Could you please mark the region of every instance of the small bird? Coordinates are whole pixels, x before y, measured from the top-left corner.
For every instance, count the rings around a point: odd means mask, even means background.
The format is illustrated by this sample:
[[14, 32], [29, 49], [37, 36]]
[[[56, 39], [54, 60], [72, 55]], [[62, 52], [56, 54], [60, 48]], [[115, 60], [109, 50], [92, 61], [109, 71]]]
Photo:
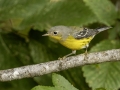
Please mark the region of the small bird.
[[80, 50], [81, 49], [86, 48], [85, 54], [87, 54], [87, 49], [91, 40], [93, 39], [95, 35], [101, 32], [111, 28], [112, 27], [107, 27], [96, 29], [91, 29], [79, 27], [73, 26], [67, 27], [69, 26], [64, 26], [60, 25], [62, 26], [55, 26], [49, 29], [47, 33], [41, 36], [48, 36], [55, 39], [61, 44], [66, 47], [72, 50], [72, 53], [66, 55], [62, 58], [65, 58], [73, 54], [76, 54], [76, 50]]

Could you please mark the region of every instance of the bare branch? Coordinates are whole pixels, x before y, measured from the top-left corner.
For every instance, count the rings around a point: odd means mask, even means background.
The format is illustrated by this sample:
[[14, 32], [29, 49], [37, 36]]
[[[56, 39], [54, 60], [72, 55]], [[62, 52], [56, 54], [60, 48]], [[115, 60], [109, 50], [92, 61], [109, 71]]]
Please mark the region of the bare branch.
[[69, 57], [64, 60], [58, 60], [42, 63], [34, 65], [30, 65], [16, 68], [5, 70], [0, 70], [0, 81], [10, 81], [12, 80], [26, 78], [33, 77], [42, 75], [54, 72], [56, 72], [70, 68], [71, 68], [84, 65], [97, 63], [108, 62], [115, 61], [119, 61], [120, 59], [120, 49], [112, 49], [114, 50], [103, 51], [101, 52], [91, 53], [87, 55], [87, 60], [84, 60], [84, 56], [86, 55], [82, 54], [78, 55]]

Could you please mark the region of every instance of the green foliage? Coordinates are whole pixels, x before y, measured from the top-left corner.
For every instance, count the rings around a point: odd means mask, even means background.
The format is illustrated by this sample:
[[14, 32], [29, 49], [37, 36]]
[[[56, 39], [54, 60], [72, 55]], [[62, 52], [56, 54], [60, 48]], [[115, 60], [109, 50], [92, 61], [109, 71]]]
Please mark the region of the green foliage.
[[[59, 73], [61, 74], [71, 82], [74, 87], [75, 85], [75, 87], [80, 89], [81, 90], [87, 90], [91, 89], [89, 88], [87, 83], [85, 82], [85, 78], [83, 76], [83, 72], [81, 67], [74, 67], [76, 68], [72, 68], [61, 72]], [[78, 78], [79, 78], [79, 79], [78, 80]]]
[[113, 21], [115, 18], [116, 20], [116, 14], [117, 14], [115, 10], [115, 6], [108, 0], [91, 0], [93, 1], [89, 0], [82, 0], [85, 1], [86, 5], [90, 7], [90, 8], [96, 16], [98, 20], [102, 23], [107, 24], [105, 25], [109, 25], [114, 22]]
[[120, 73], [119, 65], [120, 67], [120, 62], [114, 62], [112, 63], [107, 63], [92, 65], [85, 66], [83, 69], [84, 73], [84, 75], [86, 78], [86, 82], [88, 82], [89, 86], [93, 88], [93, 90], [97, 89], [95, 88], [100, 88], [102, 87], [106, 89], [107, 90], [118, 90], [120, 86], [120, 80], [119, 73], [120, 75], [119, 71]]
[[[92, 65], [88, 65], [83, 67], [84, 75], [86, 78], [87, 83], [88, 81], [89, 86], [93, 88], [93, 90], [97, 89], [95, 88], [100, 88], [102, 87], [106, 89], [107, 90], [118, 90], [118, 89], [120, 86], [120, 80], [119, 73], [120, 75], [119, 71], [120, 73], [119, 65], [120, 67], [120, 62], [113, 62], [109, 63], [111, 62], [107, 63], [109, 62], [105, 63]], [[91, 49], [91, 52], [102, 50], [106, 50], [114, 48], [119, 48], [120, 42], [113, 40], [105, 40], [95, 46]]]
[[79, 90], [77, 89], [74, 87], [72, 86], [74, 85], [72, 85], [63, 77], [57, 74], [53, 74], [52, 77], [52, 79], [54, 87], [46, 86], [40, 86], [40, 85], [33, 88], [32, 90]]
[[120, 42], [118, 40], [114, 40], [109, 39], [101, 41], [98, 45], [97, 43], [95, 46], [94, 45], [90, 51], [91, 52], [96, 52], [101, 50], [102, 51], [116, 48], [116, 49], [120, 47], [119, 44], [120, 46]]
[[[108, 26], [112, 26], [113, 28], [107, 31], [103, 32], [99, 34], [94, 38], [90, 44], [90, 52], [94, 52], [113, 49], [120, 48], [120, 7], [119, 0], [114, 0], [114, 4], [109, 0], [0, 0], [0, 69], [7, 69], [16, 67], [44, 62], [52, 60], [56, 60], [57, 58], [65, 55], [71, 52], [70, 50], [64, 47], [58, 43], [52, 40], [47, 37], [42, 37], [42, 34], [46, 33], [49, 28], [56, 25], [79, 26], [87, 26], [92, 28], [99, 27], [106, 25]], [[57, 90], [65, 88], [66, 90], [70, 90], [75, 89], [72, 85], [76, 86], [80, 90], [117, 90], [120, 88], [119, 77], [119, 62], [113, 62], [109, 63], [106, 63], [86, 66], [82, 67], [78, 67], [71, 69], [59, 72], [61, 74], [71, 82], [69, 83], [61, 76], [54, 74], [53, 77], [53, 83], [55, 87], [46, 87], [41, 85], [52, 86], [51, 74], [44, 75], [40, 77], [37, 77], [29, 79], [17, 80], [9, 82], [0, 82], [0, 90], [29, 90], [35, 86], [40, 85], [34, 88], [48, 89], [52, 90], [56, 89]], [[80, 53], [85, 50], [79, 50], [78, 53]], [[60, 82], [56, 81], [58, 77]]]

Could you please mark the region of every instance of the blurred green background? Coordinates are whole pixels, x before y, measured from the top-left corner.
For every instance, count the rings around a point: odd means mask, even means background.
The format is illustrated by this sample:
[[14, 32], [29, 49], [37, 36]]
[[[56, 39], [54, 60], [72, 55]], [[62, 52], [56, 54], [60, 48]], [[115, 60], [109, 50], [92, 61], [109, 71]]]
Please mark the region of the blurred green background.
[[[107, 26], [112, 26], [113, 28], [107, 31], [102, 32], [95, 37], [90, 44], [89, 52], [94, 52], [115, 49], [120, 47], [120, 0], [63, 0], [0, 0], [0, 70], [18, 67], [21, 66], [33, 64], [55, 60], [59, 57], [63, 56], [71, 52], [71, 51], [48, 37], [42, 37], [42, 34], [46, 33], [46, 32], [50, 27], [58, 25], [73, 26], [82, 26], [90, 28], [95, 28]], [[72, 85], [80, 90], [119, 90], [120, 86], [120, 62], [107, 62], [107, 63], [88, 65], [74, 68], [59, 72], [58, 73], [66, 78]], [[29, 90], [37, 85], [52, 86], [52, 79], [51, 74], [47, 74], [42, 76], [33, 78], [17, 80], [6, 82], [0, 82], [0, 90]], [[78, 50], [77, 54], [83, 53], [85, 50]]]

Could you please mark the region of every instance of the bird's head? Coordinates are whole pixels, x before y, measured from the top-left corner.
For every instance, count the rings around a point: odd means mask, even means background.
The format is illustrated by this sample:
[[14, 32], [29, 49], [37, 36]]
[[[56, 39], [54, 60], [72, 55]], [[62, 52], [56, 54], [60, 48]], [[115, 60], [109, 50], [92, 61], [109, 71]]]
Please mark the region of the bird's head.
[[66, 26], [55, 26], [51, 28], [50, 28], [46, 34], [45, 34], [41, 36], [48, 36], [53, 38], [57, 40], [61, 40], [63, 37], [67, 36], [70, 32], [70, 28]]

